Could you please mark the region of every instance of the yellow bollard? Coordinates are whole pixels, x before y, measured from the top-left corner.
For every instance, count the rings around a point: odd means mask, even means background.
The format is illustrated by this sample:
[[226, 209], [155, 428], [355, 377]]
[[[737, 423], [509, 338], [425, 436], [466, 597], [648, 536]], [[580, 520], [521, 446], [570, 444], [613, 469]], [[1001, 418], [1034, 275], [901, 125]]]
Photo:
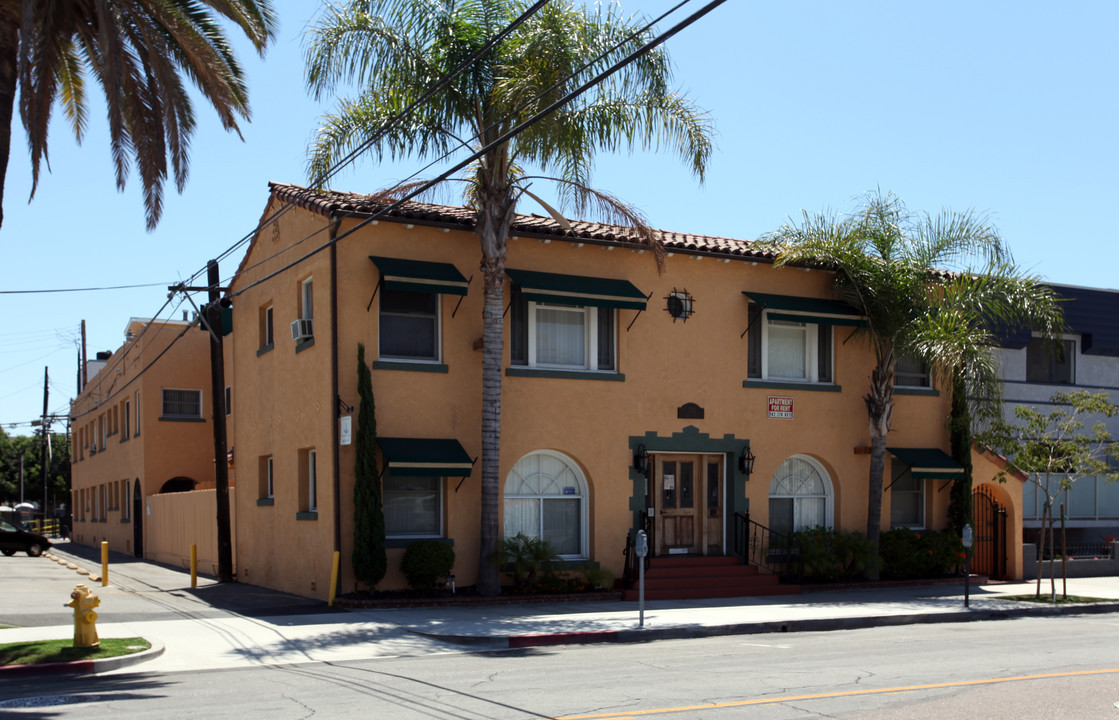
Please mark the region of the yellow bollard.
[[72, 601], [63, 605], [74, 609], [74, 630], [73, 647], [99, 647], [99, 639], [95, 625], [98, 615], [94, 609], [100, 605], [100, 599], [93, 595], [89, 588], [83, 584], [78, 584], [70, 596]]
[[191, 585], [192, 588], [197, 588], [197, 545], [192, 543], [190, 550]]
[[335, 598], [338, 577], [340, 562], [340, 552], [336, 550], [333, 554], [332, 570], [328, 601], [328, 606], [333, 606]]
[[107, 541], [101, 541], [101, 558], [102, 570], [101, 577], [103, 586], [108, 586], [109, 582], [108, 569], [108, 545]]

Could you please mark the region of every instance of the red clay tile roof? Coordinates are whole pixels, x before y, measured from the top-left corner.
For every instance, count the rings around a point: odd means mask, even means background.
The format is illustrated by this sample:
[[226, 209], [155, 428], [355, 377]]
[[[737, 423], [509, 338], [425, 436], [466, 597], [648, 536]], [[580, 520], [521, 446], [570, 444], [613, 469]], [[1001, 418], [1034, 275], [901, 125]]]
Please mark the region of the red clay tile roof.
[[[629, 227], [586, 221], [570, 221], [573, 232], [569, 232], [549, 216], [517, 214], [509, 233], [516, 235], [629, 247], [643, 245], [637, 233]], [[333, 191], [317, 191], [291, 184], [269, 183], [270, 191], [277, 199], [325, 216], [349, 213], [359, 216], [373, 214], [385, 207], [374, 196]], [[759, 247], [757, 243], [744, 240], [666, 231], [659, 231], [667, 252], [734, 257], [771, 261], [775, 255], [773, 251]], [[472, 230], [475, 224], [475, 213], [470, 208], [414, 202], [410, 201], [382, 216], [385, 221], [412, 222]]]

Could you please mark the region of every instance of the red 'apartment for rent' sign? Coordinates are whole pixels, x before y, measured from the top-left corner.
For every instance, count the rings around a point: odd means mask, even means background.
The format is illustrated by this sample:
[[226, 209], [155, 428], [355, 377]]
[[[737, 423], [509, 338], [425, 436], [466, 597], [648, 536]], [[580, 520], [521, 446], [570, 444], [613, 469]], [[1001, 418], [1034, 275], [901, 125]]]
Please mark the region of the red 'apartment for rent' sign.
[[793, 397], [768, 396], [768, 416], [771, 418], [793, 418]]

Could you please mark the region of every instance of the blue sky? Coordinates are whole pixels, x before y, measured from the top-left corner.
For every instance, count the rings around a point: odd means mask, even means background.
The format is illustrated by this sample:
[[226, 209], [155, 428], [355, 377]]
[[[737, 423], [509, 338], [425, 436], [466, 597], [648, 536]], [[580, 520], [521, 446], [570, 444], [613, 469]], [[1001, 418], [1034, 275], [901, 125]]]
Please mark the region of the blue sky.
[[[1022, 266], [1054, 283], [1118, 288], [1114, 227], [1109, 220], [1119, 189], [1119, 3], [1079, 1], [1057, 5], [1037, 2], [809, 2], [763, 3], [731, 0], [668, 42], [679, 85], [715, 118], [717, 149], [702, 188], [670, 154], [600, 157], [594, 183], [642, 208], [656, 228], [754, 240], [803, 210], [849, 210], [859, 196], [876, 188], [896, 192], [913, 210], [972, 209], [989, 213]], [[252, 229], [265, 206], [268, 181], [305, 182], [304, 151], [319, 117], [332, 103], [311, 101], [303, 87], [302, 33], [317, 7], [303, 0], [275, 0], [281, 23], [280, 36], [263, 61], [239, 43], [250, 86], [253, 121], [243, 127], [244, 141], [222, 131], [213, 111], [198, 104], [189, 183], [181, 196], [168, 187], [163, 218], [155, 233], [146, 233], [138, 182], [116, 192], [100, 100], [94, 96], [87, 139], [78, 147], [61, 121], [51, 126], [50, 165], [29, 205], [29, 163], [22, 129], [13, 130], [0, 242], [0, 291], [158, 283], [158, 287], [121, 291], [0, 296], [0, 423], [9, 433], [28, 434], [25, 423], [41, 413], [43, 369], [51, 368], [50, 410], [64, 414], [75, 391], [77, 328], [86, 319], [89, 353], [119, 348], [128, 317], [151, 317], [166, 301], [165, 284], [187, 278]], [[419, 162], [384, 167], [367, 160], [337, 177], [337, 190], [367, 191], [388, 185], [422, 167]], [[625, 11], [655, 16], [675, 4], [662, 0], [624, 0]], [[239, 255], [224, 262], [223, 277], [233, 270]], [[543, 212], [528, 202], [521, 211]]]

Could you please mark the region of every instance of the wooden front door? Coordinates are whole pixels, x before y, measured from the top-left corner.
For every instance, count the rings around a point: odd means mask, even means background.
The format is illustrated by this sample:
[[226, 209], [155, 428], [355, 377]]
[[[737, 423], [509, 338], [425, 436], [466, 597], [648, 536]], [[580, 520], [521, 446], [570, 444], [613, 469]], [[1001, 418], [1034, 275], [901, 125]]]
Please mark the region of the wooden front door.
[[723, 455], [691, 455], [661, 454], [655, 456], [654, 468], [655, 528], [658, 555], [677, 554], [723, 554]]

